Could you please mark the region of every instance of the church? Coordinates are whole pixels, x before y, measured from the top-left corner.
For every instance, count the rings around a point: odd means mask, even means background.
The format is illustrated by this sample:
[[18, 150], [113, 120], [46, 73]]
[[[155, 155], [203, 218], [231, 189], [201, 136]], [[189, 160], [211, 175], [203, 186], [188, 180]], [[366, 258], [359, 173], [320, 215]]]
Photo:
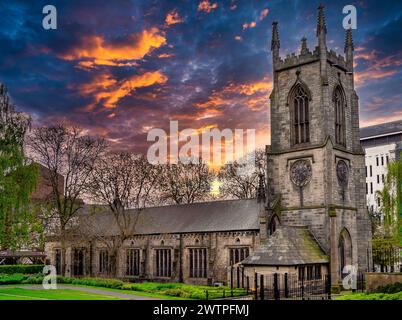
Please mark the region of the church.
[[[121, 245], [117, 261], [117, 277], [134, 281], [149, 280], [211, 285], [229, 282], [228, 269], [234, 265], [240, 265], [247, 274], [291, 273], [296, 274], [331, 275], [332, 284], [339, 284], [345, 266], [354, 265], [361, 271], [369, 270], [371, 263], [371, 227], [365, 201], [365, 167], [364, 152], [359, 141], [359, 106], [354, 84], [352, 30], [346, 30], [344, 57], [327, 48], [324, 8], [319, 6], [317, 21], [317, 45], [313, 51], [309, 49], [305, 38], [301, 39], [301, 51], [281, 58], [279, 28], [275, 21], [272, 26], [272, 41], [273, 89], [270, 97], [271, 145], [266, 147], [267, 165], [266, 177], [260, 177], [257, 199], [219, 201], [143, 209], [133, 235]], [[118, 231], [111, 214], [105, 209], [96, 216], [96, 236], [89, 229], [85, 237], [70, 236], [66, 244], [66, 274], [74, 276], [108, 277], [109, 257], [107, 247], [99, 238], [112, 240]], [[59, 238], [48, 236], [45, 252], [52, 264], [60, 268], [61, 246]], [[92, 206], [86, 205], [80, 216], [87, 215]]]

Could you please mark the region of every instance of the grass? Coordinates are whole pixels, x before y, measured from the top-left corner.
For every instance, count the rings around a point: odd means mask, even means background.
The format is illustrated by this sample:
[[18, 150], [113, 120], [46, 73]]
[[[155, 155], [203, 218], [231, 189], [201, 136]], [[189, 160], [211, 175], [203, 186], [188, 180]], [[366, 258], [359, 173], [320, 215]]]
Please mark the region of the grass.
[[[245, 289], [234, 289], [233, 291], [228, 287], [221, 287], [199, 286], [180, 283], [163, 283], [153, 282], [131, 283], [115, 279], [93, 278], [80, 278], [58, 277], [57, 283], [72, 286], [79, 288], [94, 288], [105, 291], [135, 295], [140, 296], [146, 296], [159, 299], [182, 300], [202, 300], [206, 299], [206, 291], [208, 291], [208, 299], [217, 299], [232, 296], [240, 296], [245, 295]], [[43, 275], [30, 275], [14, 274], [12, 275], [0, 275], [0, 285], [11, 285], [14, 287], [29, 284], [42, 284]]]
[[0, 288], [0, 300], [122, 300], [122, 298], [115, 297], [108, 295], [104, 295], [100, 294], [81, 291], [77, 288], [77, 290], [64, 289], [50, 290], [30, 289], [22, 288], [9, 287], [5, 288]]
[[397, 292], [399, 293], [386, 294], [388, 293], [358, 293], [352, 294], [354, 293], [342, 295], [336, 298], [335, 300], [402, 300], [402, 292]]

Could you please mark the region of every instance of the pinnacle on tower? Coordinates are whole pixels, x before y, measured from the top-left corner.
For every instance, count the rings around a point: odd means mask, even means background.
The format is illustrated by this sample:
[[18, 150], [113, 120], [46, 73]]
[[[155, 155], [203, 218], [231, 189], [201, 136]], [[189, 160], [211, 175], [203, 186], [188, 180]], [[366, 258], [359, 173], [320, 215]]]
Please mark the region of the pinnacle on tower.
[[319, 5], [318, 9], [317, 28], [317, 37], [319, 37], [322, 33], [326, 34], [327, 32], [325, 17], [324, 7], [323, 5]]
[[271, 47], [271, 51], [279, 50], [280, 46], [279, 34], [278, 29], [278, 24], [277, 22], [273, 22], [272, 25], [272, 34]]
[[264, 176], [263, 174], [259, 174], [259, 181], [257, 193], [257, 201], [260, 202], [265, 203], [266, 196], [265, 192], [264, 181]]
[[344, 52], [347, 53], [348, 49], [351, 49], [351, 51], [354, 51], [353, 39], [352, 34], [352, 29], [347, 29], [345, 33], [345, 47]]
[[304, 54], [308, 53], [307, 41], [306, 37], [303, 37], [301, 40], [301, 54]]

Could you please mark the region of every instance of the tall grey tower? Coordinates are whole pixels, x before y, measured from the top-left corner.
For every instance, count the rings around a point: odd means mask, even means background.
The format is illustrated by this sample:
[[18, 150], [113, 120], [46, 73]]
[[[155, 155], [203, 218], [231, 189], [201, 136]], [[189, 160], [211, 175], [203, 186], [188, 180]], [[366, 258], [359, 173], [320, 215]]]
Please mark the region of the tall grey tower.
[[[275, 224], [279, 223], [286, 226], [308, 226], [312, 234], [330, 258], [330, 270], [333, 283], [337, 283], [345, 266], [354, 264], [360, 271], [366, 271], [369, 267], [371, 256], [371, 227], [365, 201], [365, 166], [364, 153], [359, 141], [359, 112], [358, 97], [354, 87], [353, 50], [352, 30], [345, 30], [345, 57], [328, 49], [326, 40], [327, 30], [323, 5], [319, 6], [316, 31], [317, 45], [313, 51], [309, 50], [306, 38], [302, 38], [300, 53], [289, 54], [283, 59], [280, 55], [280, 40], [278, 23], [274, 22], [272, 28], [273, 90], [270, 97], [271, 107], [271, 146], [267, 149], [268, 167], [267, 172], [269, 189], [272, 196], [267, 197], [268, 214], [265, 234], [269, 234]], [[272, 202], [277, 206], [273, 211]], [[272, 201], [273, 197], [280, 201]]]

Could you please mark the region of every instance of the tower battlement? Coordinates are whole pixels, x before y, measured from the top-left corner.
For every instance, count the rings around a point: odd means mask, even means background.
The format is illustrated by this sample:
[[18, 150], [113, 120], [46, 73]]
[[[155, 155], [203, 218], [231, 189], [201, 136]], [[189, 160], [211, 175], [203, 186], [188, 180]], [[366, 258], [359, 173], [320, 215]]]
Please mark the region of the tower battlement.
[[[314, 50], [315, 51], [310, 51], [308, 48], [304, 51], [298, 54], [294, 53], [288, 54], [283, 58], [281, 57], [276, 61], [274, 63], [274, 69], [278, 71], [278, 70], [282, 70], [295, 67], [306, 64], [320, 61], [320, 53], [318, 45]], [[342, 69], [349, 71], [348, 68], [345, 57], [343, 55], [337, 54], [334, 50], [330, 49], [332, 50], [327, 51], [327, 61], [331, 64], [337, 66]]]

